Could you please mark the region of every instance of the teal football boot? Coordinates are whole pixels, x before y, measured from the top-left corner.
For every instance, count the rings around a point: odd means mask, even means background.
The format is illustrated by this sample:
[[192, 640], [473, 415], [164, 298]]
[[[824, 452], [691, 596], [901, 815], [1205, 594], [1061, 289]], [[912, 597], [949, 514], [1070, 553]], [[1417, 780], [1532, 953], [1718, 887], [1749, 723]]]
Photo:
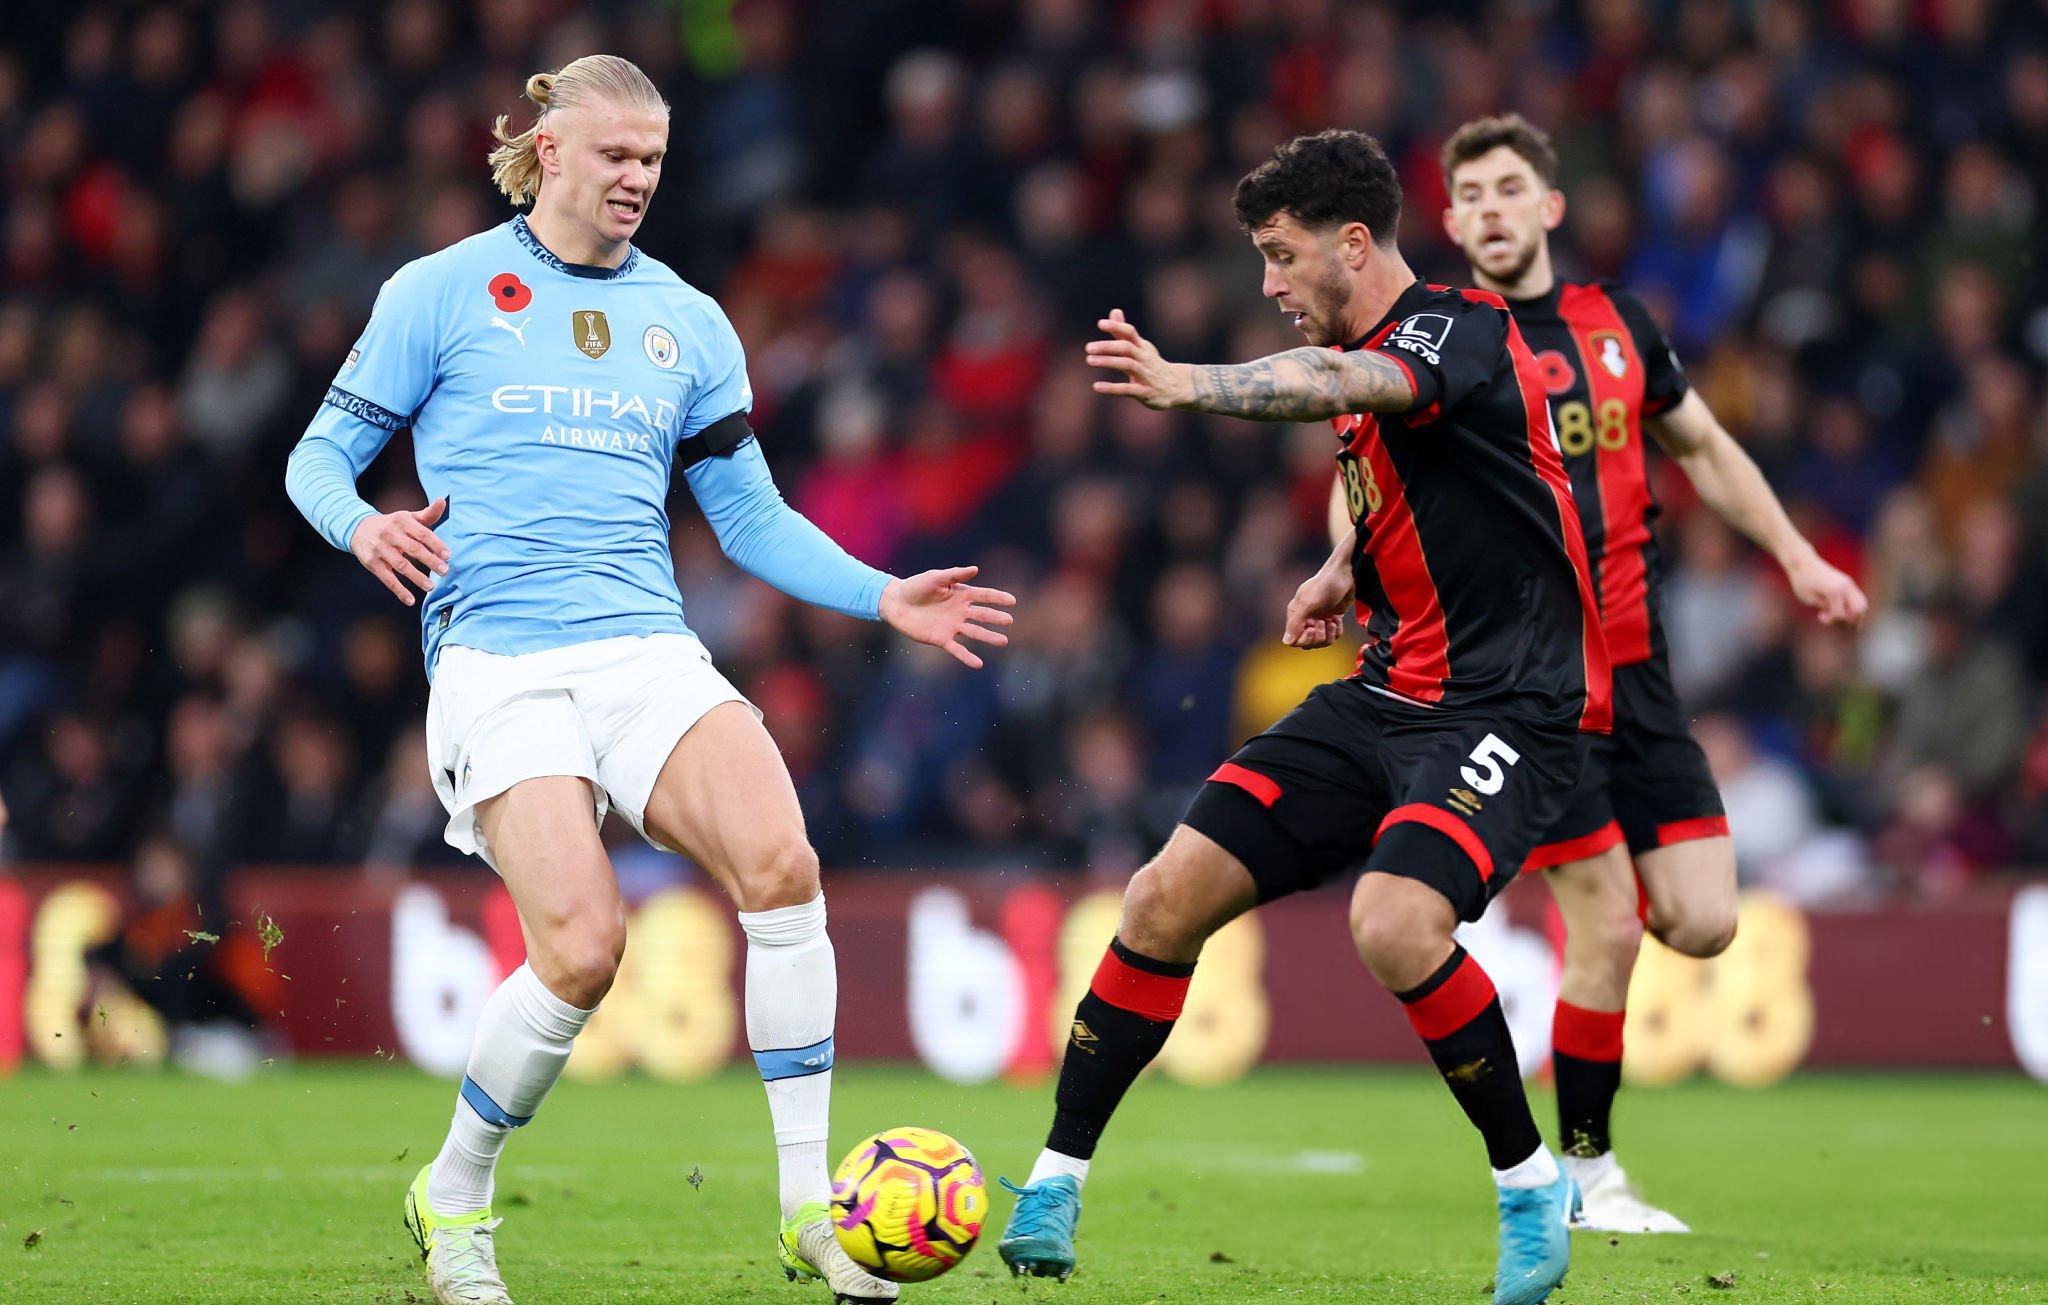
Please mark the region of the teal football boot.
[[1536, 1188], [1498, 1189], [1500, 1242], [1493, 1299], [1496, 1305], [1540, 1305], [1561, 1282], [1568, 1271], [1570, 1255], [1569, 1223], [1579, 1202], [1577, 1187], [1560, 1165], [1555, 1183]]
[[997, 1250], [1014, 1275], [1067, 1278], [1076, 1270], [1074, 1238], [1081, 1207], [1079, 1183], [1071, 1176], [1055, 1175], [1022, 1189], [1006, 1179], [998, 1179], [1002, 1186], [1019, 1198]]

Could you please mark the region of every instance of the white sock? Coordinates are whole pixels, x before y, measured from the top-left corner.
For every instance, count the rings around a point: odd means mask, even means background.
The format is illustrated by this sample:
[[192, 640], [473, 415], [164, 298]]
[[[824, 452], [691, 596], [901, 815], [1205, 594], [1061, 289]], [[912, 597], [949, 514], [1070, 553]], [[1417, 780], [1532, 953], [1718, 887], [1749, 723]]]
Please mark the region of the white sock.
[[1616, 1167], [1617, 1163], [1613, 1152], [1610, 1150], [1594, 1157], [1580, 1157], [1567, 1154], [1559, 1158], [1565, 1169], [1582, 1188], [1594, 1181], [1604, 1177]]
[[1073, 1177], [1078, 1185], [1084, 1184], [1091, 1164], [1091, 1160], [1072, 1157], [1048, 1148], [1042, 1150], [1030, 1173], [1026, 1186], [1034, 1186], [1044, 1179], [1053, 1176], [1064, 1175]]
[[429, 1204], [438, 1215], [459, 1215], [487, 1209], [492, 1201], [495, 1167], [511, 1130], [529, 1121], [568, 1060], [573, 1040], [593, 1013], [565, 1003], [548, 991], [527, 964], [520, 964], [489, 997], [480, 1016], [465, 1077], [447, 1139], [432, 1165], [428, 1185]]
[[793, 1217], [804, 1203], [830, 1200], [826, 1154], [837, 987], [834, 951], [826, 930], [826, 903], [822, 893], [806, 904], [738, 915], [748, 940], [745, 999], [747, 1035], [767, 1092], [778, 1157], [780, 1207], [784, 1218]]
[[1510, 1189], [1543, 1187], [1557, 1181], [1559, 1172], [1556, 1161], [1545, 1145], [1539, 1145], [1535, 1152], [1525, 1160], [1507, 1169], [1492, 1171], [1497, 1186]]

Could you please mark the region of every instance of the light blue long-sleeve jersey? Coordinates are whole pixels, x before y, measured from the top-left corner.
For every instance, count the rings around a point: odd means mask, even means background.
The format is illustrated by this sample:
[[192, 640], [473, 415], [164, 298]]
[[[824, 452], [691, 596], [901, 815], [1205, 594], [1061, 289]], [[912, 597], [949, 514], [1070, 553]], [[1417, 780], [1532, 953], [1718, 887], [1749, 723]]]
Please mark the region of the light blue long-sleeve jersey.
[[[740, 342], [717, 304], [637, 249], [616, 270], [566, 264], [546, 249], [520, 218], [402, 267], [381, 290], [370, 321], [343, 363], [319, 412], [291, 456], [286, 484], [294, 504], [332, 545], [345, 550], [371, 509], [354, 484], [396, 430], [411, 427], [419, 478], [429, 500], [447, 497], [448, 513], [435, 529], [451, 550], [448, 569], [422, 603], [423, 641], [429, 675], [443, 642], [512, 655], [622, 635], [688, 633], [670, 551], [666, 502], [679, 441], [734, 432], [753, 404]], [[751, 574], [804, 601], [873, 620], [888, 576], [857, 561], [780, 498], [756, 441], [750, 437], [685, 469], [684, 477], [729, 557]]]

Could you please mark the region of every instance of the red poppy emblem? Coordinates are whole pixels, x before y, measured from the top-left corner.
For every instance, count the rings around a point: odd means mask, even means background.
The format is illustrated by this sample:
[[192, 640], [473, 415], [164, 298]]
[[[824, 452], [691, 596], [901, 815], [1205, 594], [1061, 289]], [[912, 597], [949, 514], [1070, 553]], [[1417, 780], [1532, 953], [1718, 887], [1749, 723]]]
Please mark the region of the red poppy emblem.
[[505, 312], [517, 312], [526, 308], [532, 301], [532, 292], [514, 273], [507, 272], [496, 275], [489, 283], [488, 288], [494, 307]]
[[1575, 370], [1561, 352], [1554, 350], [1547, 350], [1535, 356], [1547, 391], [1552, 396], [1565, 393], [1571, 389], [1577, 379]]

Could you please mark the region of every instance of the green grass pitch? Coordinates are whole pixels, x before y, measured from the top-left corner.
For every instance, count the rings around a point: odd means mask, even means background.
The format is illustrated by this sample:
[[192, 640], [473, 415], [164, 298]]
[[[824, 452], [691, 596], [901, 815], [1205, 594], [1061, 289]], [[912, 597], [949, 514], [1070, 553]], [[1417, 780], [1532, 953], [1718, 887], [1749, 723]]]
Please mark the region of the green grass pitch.
[[[968, 1142], [988, 1172], [995, 1211], [982, 1245], [954, 1274], [905, 1295], [915, 1302], [1203, 1302], [1281, 1300], [1484, 1303], [1494, 1251], [1491, 1194], [1478, 1144], [1437, 1082], [1422, 1071], [1268, 1071], [1221, 1091], [1142, 1082], [1112, 1129], [1087, 1193], [1080, 1274], [1068, 1284], [1009, 1280], [992, 1246], [1011, 1203], [992, 1180], [1027, 1171], [1048, 1118], [1049, 1088], [957, 1088], [905, 1069], [844, 1065], [837, 1083], [835, 1153], [869, 1130], [908, 1122], [942, 1128]], [[403, 1187], [437, 1145], [454, 1097], [453, 1085], [385, 1065], [279, 1069], [230, 1087], [169, 1073], [103, 1072], [66, 1076], [33, 1071], [0, 1083], [0, 1303], [405, 1303], [427, 1298], [399, 1218]], [[1573, 1271], [1554, 1301], [2048, 1302], [2048, 1089], [2016, 1077], [1811, 1076], [1759, 1093], [1706, 1085], [1624, 1093], [1619, 1119], [1624, 1159], [1649, 1192], [1702, 1230], [1684, 1238], [1575, 1237]], [[502, 1268], [521, 1303], [758, 1301], [826, 1304], [822, 1288], [786, 1285], [772, 1262], [775, 1186], [761, 1088], [737, 1070], [701, 1085], [564, 1083], [509, 1149], [498, 1187]]]

